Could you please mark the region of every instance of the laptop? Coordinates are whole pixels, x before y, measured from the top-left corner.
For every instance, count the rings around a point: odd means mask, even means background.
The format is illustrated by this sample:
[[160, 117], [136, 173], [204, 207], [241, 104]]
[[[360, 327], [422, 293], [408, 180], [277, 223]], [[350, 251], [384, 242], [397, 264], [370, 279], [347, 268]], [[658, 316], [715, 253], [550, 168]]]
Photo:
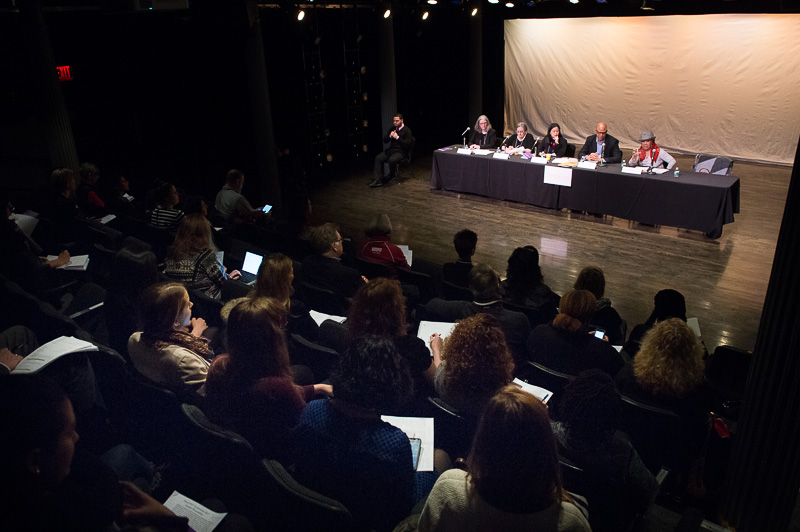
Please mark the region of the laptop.
[[241, 282], [242, 282], [248, 285], [253, 285], [257, 278], [257, 274], [261, 263], [263, 259], [263, 256], [255, 253], [249, 252], [246, 252], [241, 272]]

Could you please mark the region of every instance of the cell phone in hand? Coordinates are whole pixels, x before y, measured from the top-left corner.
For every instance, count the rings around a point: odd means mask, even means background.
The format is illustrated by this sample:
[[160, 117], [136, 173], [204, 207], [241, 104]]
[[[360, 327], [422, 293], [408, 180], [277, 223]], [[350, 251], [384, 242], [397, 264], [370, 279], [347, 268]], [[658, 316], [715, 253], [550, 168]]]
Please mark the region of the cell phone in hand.
[[271, 211], [272, 207], [271, 205], [265, 205], [265, 206], [261, 208], [261, 211], [265, 213], [269, 213]]
[[597, 338], [602, 339], [600, 340], [604, 339], [605, 335], [605, 330], [601, 329], [596, 329], [594, 335]]

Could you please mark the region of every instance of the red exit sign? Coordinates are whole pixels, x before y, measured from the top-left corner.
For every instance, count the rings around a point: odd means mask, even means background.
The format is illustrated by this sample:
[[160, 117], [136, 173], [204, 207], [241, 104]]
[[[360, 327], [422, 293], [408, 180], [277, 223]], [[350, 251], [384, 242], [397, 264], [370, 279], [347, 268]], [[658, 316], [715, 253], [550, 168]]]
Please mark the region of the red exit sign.
[[69, 64], [65, 66], [56, 66], [57, 70], [58, 76], [59, 81], [68, 81], [73, 80]]

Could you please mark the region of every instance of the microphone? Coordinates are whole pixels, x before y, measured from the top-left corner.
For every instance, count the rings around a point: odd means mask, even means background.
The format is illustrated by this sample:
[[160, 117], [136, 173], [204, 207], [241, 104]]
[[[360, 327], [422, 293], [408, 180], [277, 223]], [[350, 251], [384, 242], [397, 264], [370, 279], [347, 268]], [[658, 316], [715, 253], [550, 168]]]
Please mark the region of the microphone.
[[512, 135], [507, 135], [509, 136], [506, 136], [501, 144], [501, 147], [505, 146], [507, 141], [511, 136]]
[[462, 136], [466, 135], [468, 131], [469, 132], [470, 131], [470, 127], [467, 127], [461, 135]]
[[600, 160], [598, 164], [600, 166], [604, 166], [605, 164], [603, 160], [604, 154], [605, 142], [603, 142], [602, 146], [601, 144]]

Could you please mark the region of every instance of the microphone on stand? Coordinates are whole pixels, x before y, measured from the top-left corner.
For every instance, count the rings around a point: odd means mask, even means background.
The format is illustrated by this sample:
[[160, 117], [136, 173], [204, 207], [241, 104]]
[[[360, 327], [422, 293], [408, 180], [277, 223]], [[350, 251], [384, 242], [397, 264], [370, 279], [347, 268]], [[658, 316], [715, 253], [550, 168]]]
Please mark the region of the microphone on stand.
[[604, 165], [605, 167], [605, 163], [603, 160], [604, 155], [605, 141], [601, 146], [600, 160], [597, 166], [603, 167]]
[[501, 144], [501, 148], [505, 146], [507, 141], [511, 136], [512, 135], [507, 135], [509, 136], [506, 136]]
[[470, 131], [470, 127], [467, 127], [461, 135], [463, 137], [464, 143], [464, 147], [466, 148], [467, 143], [466, 134]]

